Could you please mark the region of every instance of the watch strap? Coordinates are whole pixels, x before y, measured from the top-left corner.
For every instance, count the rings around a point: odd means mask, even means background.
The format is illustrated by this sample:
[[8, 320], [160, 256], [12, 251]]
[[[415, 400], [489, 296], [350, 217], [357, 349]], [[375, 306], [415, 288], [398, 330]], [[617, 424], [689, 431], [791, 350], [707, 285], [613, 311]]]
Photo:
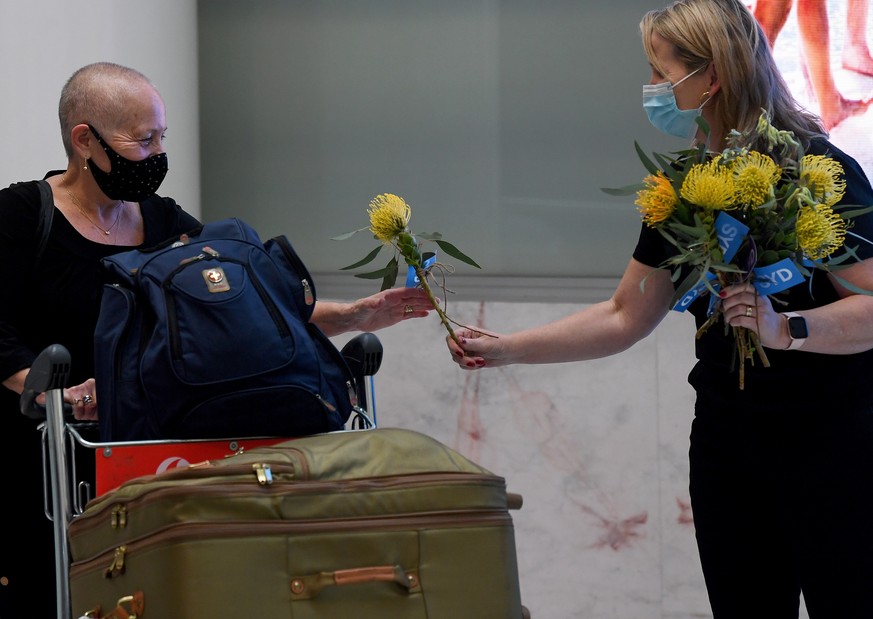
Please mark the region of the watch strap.
[[[795, 338], [791, 336], [790, 328], [788, 328], [788, 332], [790, 340], [790, 345], [784, 350], [796, 350], [802, 347], [805, 343], [807, 338]], [[786, 326], [788, 327], [787, 323], [790, 318], [795, 317], [802, 317], [801, 315], [795, 312], [784, 312], [783, 315], [786, 320]]]

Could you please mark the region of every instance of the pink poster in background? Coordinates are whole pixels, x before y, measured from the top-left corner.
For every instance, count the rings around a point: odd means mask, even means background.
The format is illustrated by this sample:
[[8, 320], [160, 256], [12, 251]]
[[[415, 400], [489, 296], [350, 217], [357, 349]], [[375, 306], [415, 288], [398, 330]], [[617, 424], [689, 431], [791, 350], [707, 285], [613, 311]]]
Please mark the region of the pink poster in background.
[[873, 62], [870, 50], [873, 27], [870, 0], [757, 0], [749, 5], [771, 42], [775, 59], [796, 98], [804, 105], [822, 117], [834, 144], [858, 160], [869, 178], [873, 179]]

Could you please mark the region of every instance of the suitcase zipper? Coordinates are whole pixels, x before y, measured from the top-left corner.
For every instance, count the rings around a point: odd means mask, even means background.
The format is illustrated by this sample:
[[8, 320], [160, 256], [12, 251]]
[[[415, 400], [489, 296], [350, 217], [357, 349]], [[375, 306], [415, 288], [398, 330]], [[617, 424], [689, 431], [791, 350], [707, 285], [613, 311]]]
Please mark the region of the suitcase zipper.
[[513, 527], [513, 522], [509, 513], [503, 510], [479, 511], [467, 511], [406, 514], [332, 521], [318, 520], [296, 522], [276, 521], [235, 521], [223, 523], [210, 523], [187, 522], [170, 525], [101, 553], [93, 557], [76, 561], [71, 565], [70, 576], [76, 578], [98, 569], [103, 571], [105, 577], [110, 578], [123, 574], [131, 558], [150, 549], [179, 542], [189, 542], [206, 539], [213, 540], [227, 538], [299, 535], [326, 533], [400, 531], [414, 529], [485, 527]]
[[[215, 476], [216, 468], [194, 465], [188, 469], [172, 469], [160, 474], [142, 476], [126, 482], [118, 489], [91, 501], [86, 507], [86, 513], [74, 521], [73, 526], [79, 526], [83, 518], [92, 519], [102, 519], [101, 514], [109, 510], [112, 515], [124, 505], [127, 511], [153, 501], [176, 496], [189, 497], [197, 494], [250, 495], [254, 483], [259, 486], [271, 485], [276, 487], [274, 493], [317, 493], [374, 489], [395, 489], [431, 485], [453, 484], [503, 487], [506, 481], [501, 477], [482, 474], [460, 473], [421, 473], [388, 477], [376, 477], [331, 481], [308, 481], [299, 476], [294, 465], [258, 462], [220, 468], [222, 472], [228, 472], [218, 484], [208, 482]], [[165, 486], [152, 488], [149, 494], [118, 498], [119, 490], [167, 481]], [[271, 480], [269, 484], [260, 483], [268, 474]], [[189, 481], [194, 483], [179, 485], [180, 481]]]
[[[86, 512], [74, 519], [70, 526], [71, 535], [79, 537], [108, 526], [112, 529], [125, 529], [132, 514], [140, 513], [151, 504], [182, 498], [193, 499], [219, 495], [226, 499], [259, 496], [281, 497], [332, 494], [370, 490], [392, 490], [448, 485], [505, 488], [505, 483], [502, 477], [465, 473], [429, 473], [392, 477], [334, 481], [310, 481], [302, 483], [296, 478], [294, 467], [288, 464], [263, 466], [260, 462], [224, 468], [232, 470], [237, 478], [224, 480], [219, 484], [195, 484], [177, 485], [179, 479], [197, 481], [214, 475], [215, 470], [210, 468], [178, 469], [161, 473], [161, 479], [174, 482], [152, 490], [149, 494], [120, 499], [108, 494], [86, 506]], [[156, 475], [150, 475], [127, 482], [122, 488], [154, 482]], [[273, 480], [270, 484], [260, 483], [268, 476]], [[193, 473], [191, 476], [178, 473]]]
[[291, 264], [293, 269], [297, 272], [304, 294], [304, 302], [306, 306], [312, 306], [315, 301], [315, 291], [309, 280], [311, 276], [305, 266], [296, 253], [287, 238], [283, 236], [278, 236], [273, 239], [277, 244], [286, 258]]

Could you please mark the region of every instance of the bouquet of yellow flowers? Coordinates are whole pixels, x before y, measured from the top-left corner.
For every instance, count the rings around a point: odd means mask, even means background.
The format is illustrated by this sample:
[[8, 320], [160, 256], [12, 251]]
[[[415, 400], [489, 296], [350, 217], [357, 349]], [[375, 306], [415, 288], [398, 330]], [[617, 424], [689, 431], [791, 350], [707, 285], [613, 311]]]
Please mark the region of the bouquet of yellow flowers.
[[[676, 153], [673, 158], [655, 153], [653, 162], [636, 143], [636, 151], [649, 174], [637, 185], [602, 191], [614, 195], [637, 194], [636, 204], [646, 225], [657, 229], [677, 251], [659, 267], [671, 269], [677, 279], [681, 271], [689, 273], [677, 288], [670, 308], [682, 312], [699, 297], [710, 294], [709, 318], [697, 332], [698, 337], [720, 318], [719, 288], [733, 284], [750, 281], [761, 294], [772, 295], [804, 281], [815, 268], [832, 273], [846, 260], [857, 257], [852, 248], [844, 246], [851, 218], [873, 209], [835, 210], [845, 191], [842, 165], [827, 155], [806, 155], [792, 132], [777, 130], [763, 111], [754, 131], [767, 144], [766, 153], [748, 148], [754, 135], [732, 131], [727, 140], [727, 148], [718, 154], [706, 150], [705, 145]], [[744, 386], [745, 362], [754, 363], [756, 353], [765, 368], [770, 364], [755, 332], [742, 328], [733, 329], [739, 358], [740, 388]], [[698, 123], [708, 133], [707, 125], [699, 118]], [[841, 248], [845, 250], [838, 256], [832, 255]]]
[[404, 199], [394, 194], [380, 194], [370, 201], [368, 212], [371, 225], [333, 238], [333, 240], [344, 240], [361, 231], [368, 230], [382, 243], [361, 260], [341, 269], [348, 270], [357, 268], [372, 262], [384, 246], [393, 246], [395, 254], [384, 268], [371, 272], [356, 274], [355, 277], [367, 279], [382, 279], [381, 291], [394, 287], [399, 271], [398, 257], [402, 257], [408, 268], [406, 286], [419, 286], [425, 290], [442, 323], [452, 338], [457, 340], [447, 315], [434, 295], [428, 282], [428, 277], [435, 277], [434, 271], [439, 271], [443, 275], [440, 287], [444, 293], [449, 292], [445, 286], [445, 273], [452, 268], [437, 261], [435, 252], [421, 252], [421, 241], [433, 242], [448, 255], [474, 267], [481, 268], [475, 261], [443, 238], [440, 233], [412, 233], [409, 228], [411, 209]]

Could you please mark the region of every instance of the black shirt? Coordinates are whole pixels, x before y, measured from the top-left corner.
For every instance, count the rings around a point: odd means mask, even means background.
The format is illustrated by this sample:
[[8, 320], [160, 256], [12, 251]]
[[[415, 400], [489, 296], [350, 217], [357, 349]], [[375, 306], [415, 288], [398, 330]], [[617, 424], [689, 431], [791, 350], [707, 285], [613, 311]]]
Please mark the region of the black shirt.
[[[35, 271], [36, 233], [40, 199], [37, 183], [33, 181], [13, 185], [0, 191], [0, 281], [4, 291], [0, 299], [0, 377], [5, 379], [31, 364], [37, 354], [50, 344], [60, 343], [70, 351], [72, 360], [70, 384], [78, 384], [93, 376], [93, 334], [98, 314], [102, 287], [100, 259], [109, 255], [133, 249], [134, 247], [99, 244], [84, 238], [56, 208], [49, 238], [42, 257]], [[172, 237], [199, 227], [199, 222], [184, 211], [171, 199], [154, 195], [140, 203], [144, 229], [144, 243], [139, 247], [150, 247]]]

